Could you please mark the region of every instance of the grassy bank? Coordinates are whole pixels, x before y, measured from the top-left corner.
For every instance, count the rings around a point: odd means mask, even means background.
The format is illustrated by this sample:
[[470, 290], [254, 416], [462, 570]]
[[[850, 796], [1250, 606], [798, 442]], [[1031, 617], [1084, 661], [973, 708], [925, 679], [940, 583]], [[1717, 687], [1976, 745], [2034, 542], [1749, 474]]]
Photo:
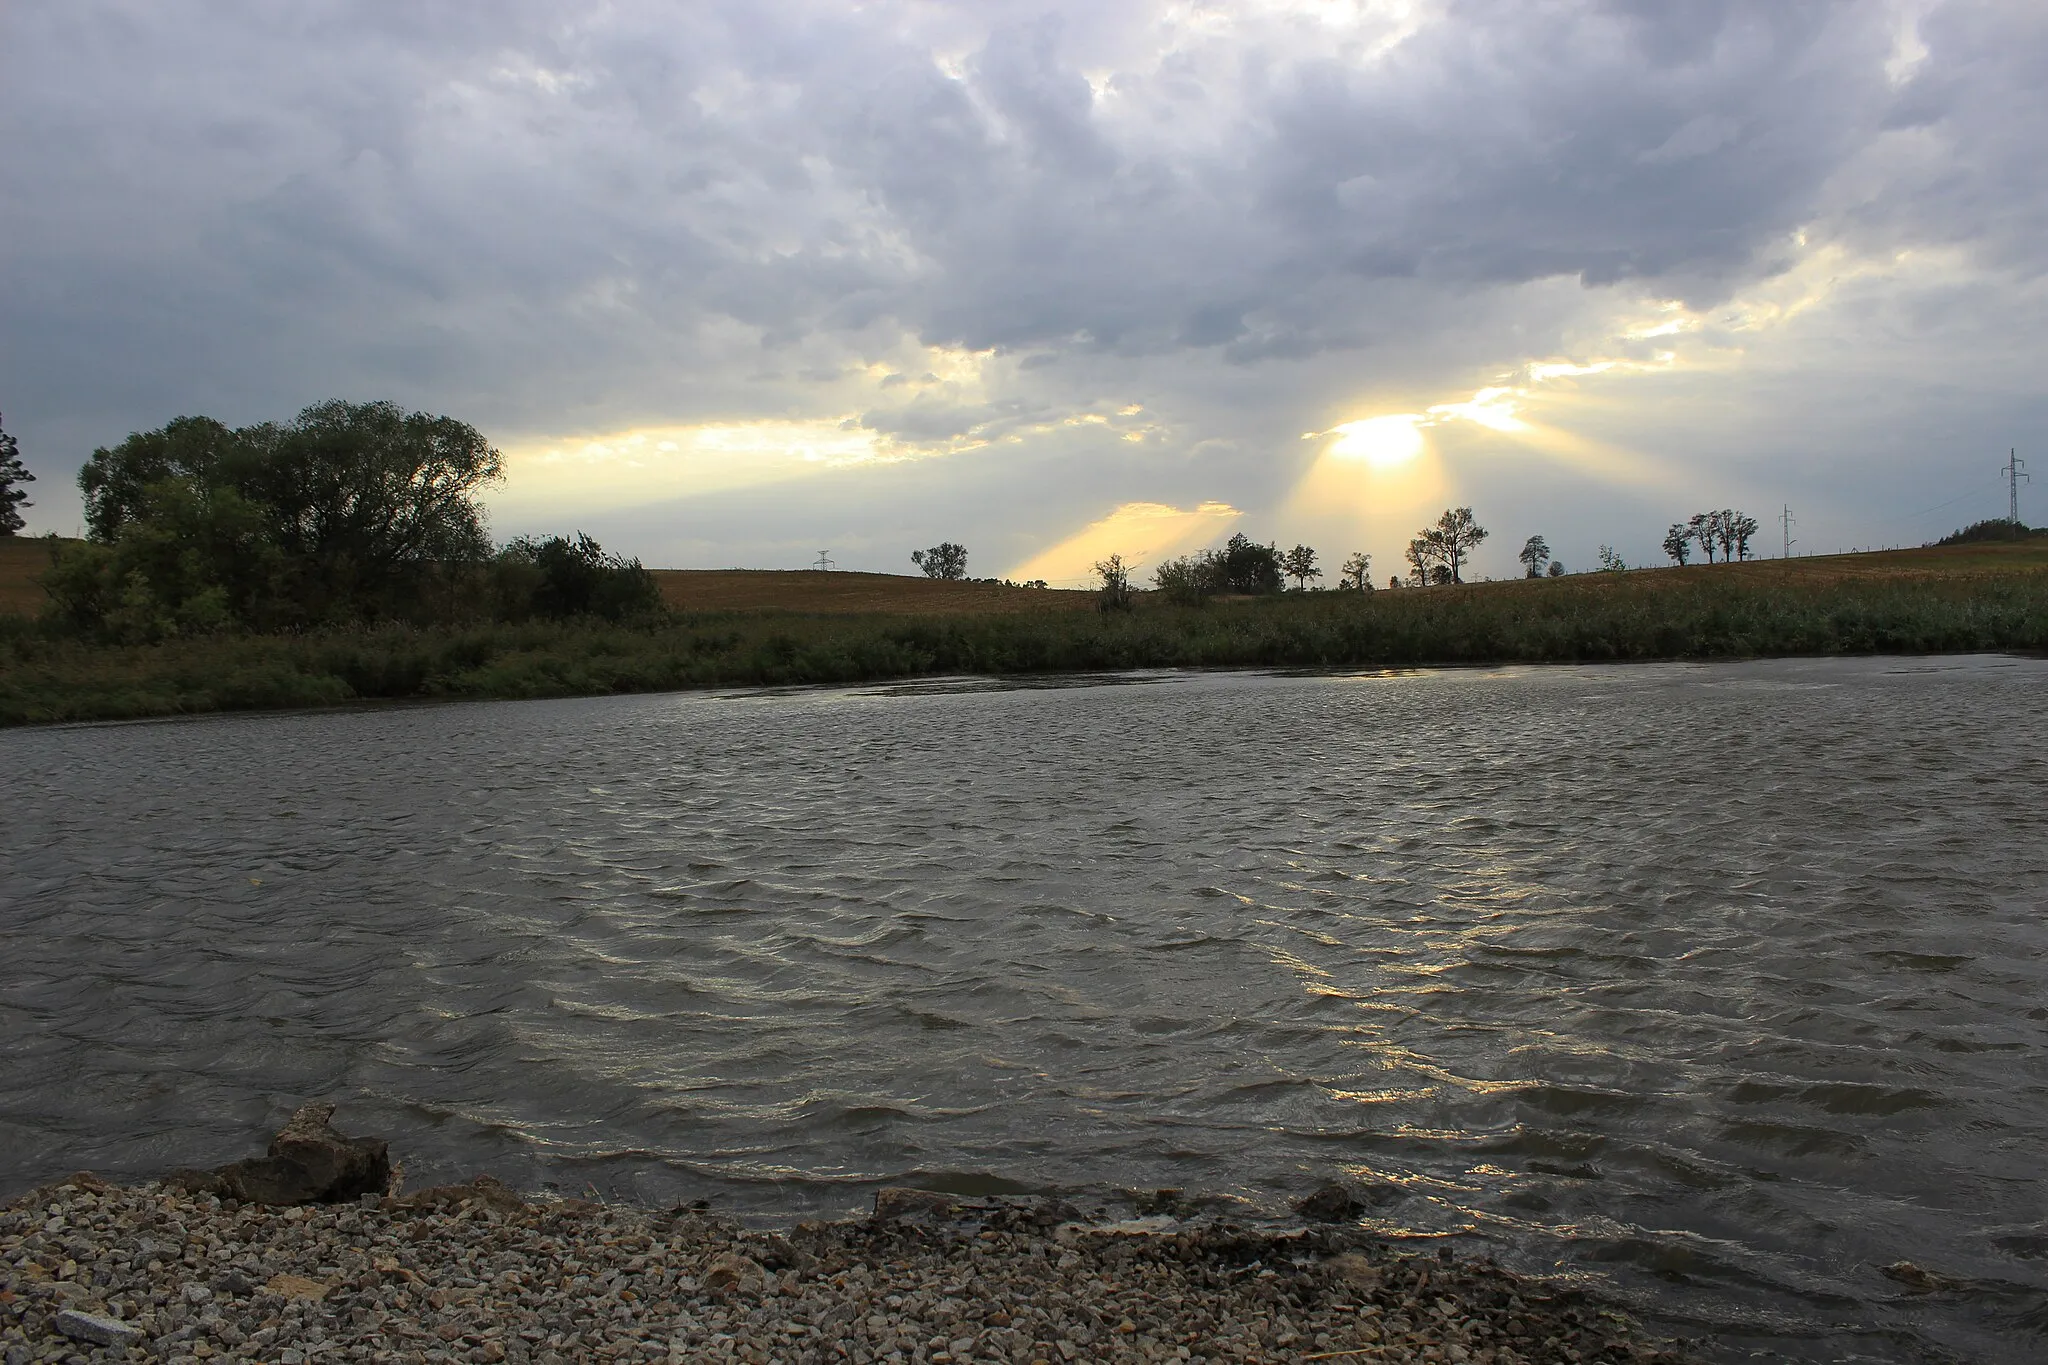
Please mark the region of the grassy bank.
[[223, 635], [148, 646], [96, 646], [18, 617], [0, 618], [0, 723], [14, 724], [321, 705], [380, 698], [530, 698], [723, 686], [859, 682], [918, 675], [1036, 673], [1155, 667], [1274, 666], [1338, 667], [2048, 649], [2048, 566], [2036, 555], [1927, 568], [1808, 561], [1570, 577], [1423, 590], [1309, 594], [1177, 608], [1149, 601], [1128, 614], [1069, 611], [930, 614], [744, 612], [682, 613], [646, 626], [543, 622], [435, 630], [392, 628], [298, 636]]

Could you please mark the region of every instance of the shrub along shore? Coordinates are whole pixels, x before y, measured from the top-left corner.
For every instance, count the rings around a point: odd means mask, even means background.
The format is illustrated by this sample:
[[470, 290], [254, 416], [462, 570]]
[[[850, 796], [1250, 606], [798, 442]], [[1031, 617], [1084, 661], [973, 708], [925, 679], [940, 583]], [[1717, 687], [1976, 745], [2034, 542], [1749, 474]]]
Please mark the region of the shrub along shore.
[[1154, 668], [1274, 667], [1343, 668], [1866, 654], [2048, 650], [2048, 571], [2029, 558], [1959, 573], [1772, 571], [1764, 564], [1606, 574], [1397, 591], [1302, 593], [1175, 607], [1142, 594], [1136, 610], [925, 615], [778, 612], [661, 612], [617, 622], [586, 618], [429, 627], [389, 625], [280, 634], [222, 632], [145, 644], [99, 644], [48, 621], [0, 616], [0, 724], [67, 722], [406, 699], [517, 699], [740, 686], [859, 683], [920, 676], [1034, 674]]

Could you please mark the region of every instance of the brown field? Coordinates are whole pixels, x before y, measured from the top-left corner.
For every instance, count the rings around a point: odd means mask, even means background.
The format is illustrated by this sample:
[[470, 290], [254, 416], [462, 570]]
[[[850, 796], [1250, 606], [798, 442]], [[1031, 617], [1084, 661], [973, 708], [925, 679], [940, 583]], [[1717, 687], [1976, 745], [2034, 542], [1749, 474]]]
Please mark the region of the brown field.
[[[783, 612], [836, 615], [953, 615], [1058, 612], [1093, 608], [1095, 596], [1087, 591], [1012, 587], [997, 583], [952, 582], [909, 576], [842, 571], [665, 569], [653, 571], [669, 607], [691, 612]], [[1883, 577], [1944, 579], [2048, 571], [2048, 536], [2025, 541], [1882, 551], [1805, 558], [1757, 560], [1734, 566], [1717, 565], [1643, 571], [1678, 581], [1701, 574], [1739, 574], [1751, 582], [1814, 584]], [[0, 537], [0, 613], [34, 614], [47, 600], [37, 580], [49, 564], [49, 544], [40, 537]]]
[[33, 614], [39, 611], [47, 599], [37, 579], [50, 565], [50, 544], [44, 537], [0, 537], [0, 613]]
[[765, 570], [653, 570], [667, 605], [682, 611], [780, 611], [835, 614], [957, 615], [1056, 611], [1093, 608], [1096, 596], [1086, 591], [1011, 587], [999, 583], [955, 582], [922, 577], [845, 571]]

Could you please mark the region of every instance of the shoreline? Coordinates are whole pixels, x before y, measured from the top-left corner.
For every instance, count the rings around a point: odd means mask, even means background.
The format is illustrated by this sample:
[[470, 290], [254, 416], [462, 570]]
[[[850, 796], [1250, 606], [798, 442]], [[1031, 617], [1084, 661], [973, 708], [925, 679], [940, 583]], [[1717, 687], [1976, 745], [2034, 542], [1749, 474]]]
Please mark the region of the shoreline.
[[666, 1211], [520, 1194], [489, 1178], [405, 1194], [276, 1208], [191, 1190], [189, 1176], [119, 1187], [82, 1173], [29, 1192], [0, 1210], [0, 1360], [266, 1361], [295, 1365], [361, 1360], [565, 1365], [569, 1361], [964, 1362], [1339, 1361], [1515, 1365], [1564, 1360], [1696, 1365], [1701, 1357], [1652, 1336], [1600, 1298], [1476, 1262], [1393, 1246], [1351, 1223], [1256, 1229], [1201, 1214], [1095, 1222], [1058, 1197], [967, 1198], [885, 1188], [870, 1216], [763, 1231], [689, 1207]]
[[298, 634], [197, 634], [149, 643], [96, 641], [49, 623], [0, 616], [0, 727], [227, 712], [323, 709], [397, 700], [511, 700], [809, 685], [858, 685], [954, 676], [1023, 677], [1210, 668], [1361, 669], [2048, 651], [2048, 566], [1958, 576], [1864, 575], [1786, 579], [1760, 572], [1661, 571], [1396, 591], [1295, 593], [1190, 606], [1148, 601], [1127, 612], [1064, 611], [979, 614], [681, 613], [616, 624], [590, 619], [325, 629]]

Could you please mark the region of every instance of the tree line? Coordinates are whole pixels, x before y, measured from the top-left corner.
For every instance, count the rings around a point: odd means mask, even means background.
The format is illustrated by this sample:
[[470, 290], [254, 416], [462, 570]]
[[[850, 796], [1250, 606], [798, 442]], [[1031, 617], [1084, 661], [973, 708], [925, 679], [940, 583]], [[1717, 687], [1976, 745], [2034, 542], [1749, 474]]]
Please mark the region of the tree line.
[[1730, 508], [1693, 514], [1688, 521], [1671, 525], [1662, 542], [1663, 551], [1679, 566], [1687, 565], [1693, 545], [1698, 545], [1708, 562], [1712, 564], [1718, 547], [1723, 563], [1750, 559], [1750, 543], [1760, 529], [1756, 519]]
[[503, 478], [501, 456], [474, 428], [453, 418], [407, 411], [395, 404], [332, 401], [309, 406], [288, 422], [233, 428], [207, 417], [184, 417], [94, 452], [80, 471], [88, 543], [60, 549], [44, 583], [59, 614], [79, 628], [114, 638], [148, 640], [227, 629], [294, 630], [341, 624], [596, 615], [615, 619], [661, 609], [658, 587], [638, 560], [609, 555], [589, 536], [522, 538], [494, 547], [478, 495]]

